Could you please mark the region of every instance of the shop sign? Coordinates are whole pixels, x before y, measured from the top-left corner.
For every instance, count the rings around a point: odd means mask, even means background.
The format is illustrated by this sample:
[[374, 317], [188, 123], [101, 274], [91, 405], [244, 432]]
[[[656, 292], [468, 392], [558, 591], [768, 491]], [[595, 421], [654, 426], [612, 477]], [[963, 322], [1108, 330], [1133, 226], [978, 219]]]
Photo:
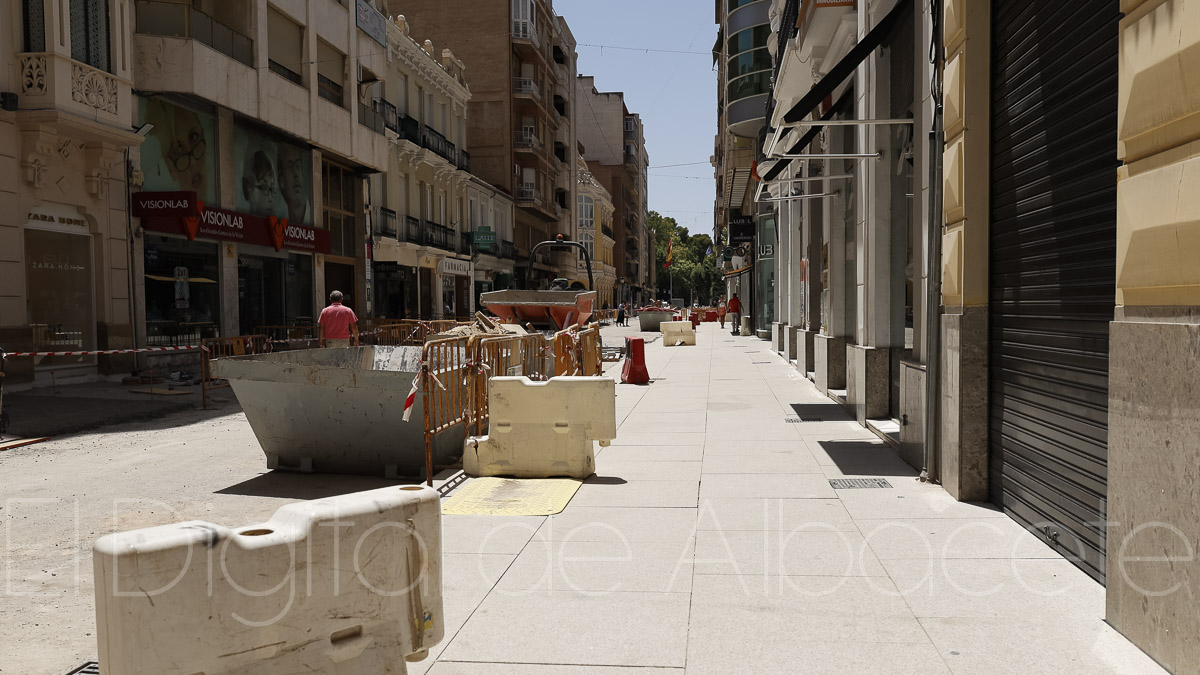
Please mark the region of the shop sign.
[[88, 221], [80, 216], [77, 208], [66, 205], [60, 205], [44, 204], [31, 209], [27, 216], [27, 222], [34, 223], [45, 223], [74, 226], [88, 228]]
[[497, 238], [496, 233], [487, 226], [482, 226], [477, 230], [472, 233], [472, 241], [476, 246], [483, 247], [494, 247], [497, 243]]
[[741, 216], [730, 218], [729, 225], [729, 244], [741, 244], [753, 242], [755, 234], [755, 228], [752, 216]]
[[763, 244], [759, 246], [758, 257], [761, 259], [768, 259], [773, 258], [774, 253], [774, 249], [773, 244]]
[[439, 263], [437, 269], [438, 273], [444, 275], [465, 275], [469, 276], [471, 273], [471, 265], [469, 261], [452, 258], [443, 258]]
[[182, 216], [196, 215], [202, 207], [195, 192], [189, 191], [179, 191], [157, 192], [144, 191], [133, 193], [132, 215], [140, 217], [153, 216]]
[[387, 46], [386, 39], [386, 26], [385, 19], [382, 14], [371, 6], [367, 0], [357, 0], [356, 11], [358, 28], [382, 46]]
[[326, 253], [330, 250], [329, 232], [309, 226], [289, 223], [287, 219], [274, 216], [263, 217], [207, 206], [193, 198], [180, 198], [178, 193], [141, 192], [136, 195], [141, 206], [135, 211], [143, 220], [143, 228], [152, 231], [186, 235], [190, 241], [198, 237], [210, 239], [268, 246], [278, 251], [285, 249], [305, 252]]

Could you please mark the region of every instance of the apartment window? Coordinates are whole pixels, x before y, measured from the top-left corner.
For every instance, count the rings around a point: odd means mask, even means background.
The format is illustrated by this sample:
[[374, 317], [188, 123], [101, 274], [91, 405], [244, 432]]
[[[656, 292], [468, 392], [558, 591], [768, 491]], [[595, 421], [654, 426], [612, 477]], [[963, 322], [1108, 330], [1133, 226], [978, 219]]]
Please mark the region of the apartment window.
[[446, 216], [447, 203], [446, 202], [446, 194], [440, 190], [438, 193], [439, 203], [438, 201], [439, 207], [438, 213], [439, 217], [438, 223], [445, 225], [448, 223]]
[[275, 9], [268, 7], [268, 66], [271, 71], [297, 84], [302, 84], [302, 70], [303, 28]]
[[345, 80], [345, 55], [323, 41], [317, 41], [318, 62], [317, 66], [318, 74], [318, 95], [327, 100], [339, 106], [344, 106], [343, 84]]
[[583, 233], [580, 238], [581, 242], [588, 253], [588, 257], [594, 260], [594, 235], [590, 233]]
[[439, 104], [441, 125], [439, 130], [446, 136], [450, 136], [451, 132], [449, 128], [448, 119], [448, 112], [447, 105], [444, 103]]
[[408, 92], [407, 90], [408, 84], [406, 76], [400, 75], [397, 81], [396, 103], [398, 112], [404, 114], [408, 114], [407, 106]]
[[478, 217], [478, 205], [475, 199], [471, 198], [469, 201], [469, 229], [472, 231], [476, 230], [479, 226]]
[[355, 240], [356, 187], [359, 181], [354, 173], [347, 168], [325, 161], [322, 166], [322, 174], [324, 205], [324, 227], [330, 231], [332, 255], [348, 257], [355, 256]]
[[418, 86], [417, 97], [412, 113], [414, 117], [418, 118], [420, 121], [427, 122], [427, 118], [422, 117], [422, 109], [424, 105], [425, 95], [423, 87]]
[[578, 224], [580, 229], [594, 229], [594, 199], [587, 196], [580, 195], [578, 198]]
[[625, 131], [632, 132], [636, 130], [634, 118], [630, 117], [625, 119]]
[[71, 0], [69, 6], [70, 24], [71, 58], [103, 71], [109, 71], [109, 37], [108, 4], [107, 0]]
[[26, 52], [45, 52], [45, 33], [44, 0], [23, 0], [23, 26], [24, 48]]

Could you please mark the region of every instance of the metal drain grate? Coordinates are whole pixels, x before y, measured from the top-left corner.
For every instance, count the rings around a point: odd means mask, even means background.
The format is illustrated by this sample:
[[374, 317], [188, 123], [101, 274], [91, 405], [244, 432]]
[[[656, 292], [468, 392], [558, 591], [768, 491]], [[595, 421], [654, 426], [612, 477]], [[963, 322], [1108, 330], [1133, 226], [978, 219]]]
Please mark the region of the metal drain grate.
[[69, 672], [67, 675], [99, 675], [100, 671], [98, 662], [93, 661], [89, 661], [76, 669]]
[[828, 479], [830, 486], [834, 489], [854, 489], [877, 488], [890, 488], [894, 487], [885, 479], [881, 478], [845, 478], [841, 479]]
[[785, 418], [785, 423], [806, 423], [823, 422], [824, 420], [820, 418], [806, 417], [799, 417], [789, 416]]

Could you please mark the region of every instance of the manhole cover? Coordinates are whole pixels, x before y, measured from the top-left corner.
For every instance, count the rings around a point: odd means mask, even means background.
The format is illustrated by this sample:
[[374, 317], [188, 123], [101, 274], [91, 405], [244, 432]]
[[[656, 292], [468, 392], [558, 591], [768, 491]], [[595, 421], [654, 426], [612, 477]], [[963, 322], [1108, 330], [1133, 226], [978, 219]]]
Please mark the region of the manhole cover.
[[99, 675], [100, 671], [98, 662], [91, 661], [86, 663], [74, 670], [70, 671], [67, 675]]
[[829, 479], [829, 483], [833, 489], [853, 489], [876, 488], [890, 488], [894, 487], [885, 479], [881, 478], [845, 478], [841, 479]]

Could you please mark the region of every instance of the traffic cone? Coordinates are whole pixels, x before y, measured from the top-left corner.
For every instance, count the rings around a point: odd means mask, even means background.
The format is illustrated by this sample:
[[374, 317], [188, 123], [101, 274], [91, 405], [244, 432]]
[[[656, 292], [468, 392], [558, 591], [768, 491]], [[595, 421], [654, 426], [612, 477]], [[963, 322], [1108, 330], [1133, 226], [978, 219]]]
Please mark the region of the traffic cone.
[[626, 354], [622, 369], [621, 382], [627, 384], [649, 384], [649, 378], [644, 356], [644, 340], [640, 337], [627, 336], [626, 341]]

